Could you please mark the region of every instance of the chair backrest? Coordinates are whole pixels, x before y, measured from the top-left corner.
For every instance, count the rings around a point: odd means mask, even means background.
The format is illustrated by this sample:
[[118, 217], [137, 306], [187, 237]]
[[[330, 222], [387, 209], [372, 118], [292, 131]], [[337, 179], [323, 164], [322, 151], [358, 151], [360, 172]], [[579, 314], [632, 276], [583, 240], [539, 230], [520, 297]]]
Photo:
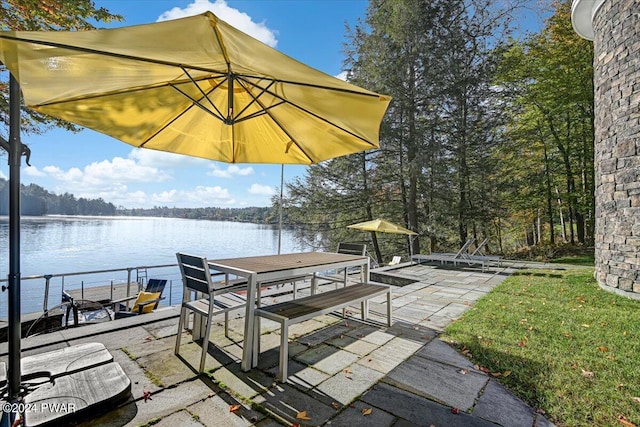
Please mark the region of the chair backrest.
[[149, 279], [145, 288], [146, 293], [147, 292], [153, 292], [151, 293], [159, 292], [162, 294], [166, 285], [167, 281], [166, 279], [156, 279], [152, 278], [150, 279]]
[[181, 272], [185, 289], [189, 289], [195, 291], [205, 293], [213, 293], [213, 288], [208, 263], [206, 258], [180, 253], [176, 253]]
[[467, 240], [467, 242], [463, 245], [455, 256], [455, 258], [459, 258], [461, 257], [468, 256], [468, 250], [475, 240], [475, 238], [472, 238]]
[[[159, 299], [161, 297], [166, 285], [167, 281], [166, 279], [156, 279], [152, 278], [149, 279], [145, 288], [145, 292], [159, 294], [158, 297]], [[159, 301], [153, 306], [152, 310], [154, 310], [159, 306]]]
[[485, 238], [476, 248], [471, 255], [473, 256], [476, 255], [482, 255], [482, 252], [481, 252], [486, 245], [487, 245], [489, 238]]
[[401, 256], [394, 256], [392, 260], [389, 264], [390, 265], [395, 265], [399, 264], [401, 260]]
[[358, 255], [363, 256], [366, 254], [366, 244], [357, 243], [353, 243], [339, 242], [336, 252], [342, 254]]

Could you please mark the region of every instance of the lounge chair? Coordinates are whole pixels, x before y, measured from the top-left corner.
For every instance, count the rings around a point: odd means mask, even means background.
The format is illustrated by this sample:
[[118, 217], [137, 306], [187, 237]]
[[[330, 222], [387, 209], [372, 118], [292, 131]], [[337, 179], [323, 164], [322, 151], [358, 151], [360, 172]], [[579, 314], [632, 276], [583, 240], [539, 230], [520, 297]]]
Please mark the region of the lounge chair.
[[[117, 300], [111, 301], [111, 305], [113, 303], [115, 319], [125, 318], [141, 314], [150, 313], [156, 309], [160, 301], [163, 299], [162, 294], [166, 285], [167, 281], [166, 279], [149, 279], [144, 290], [139, 292], [136, 296], [132, 296]], [[124, 303], [135, 299], [130, 311], [126, 310]]]
[[470, 258], [468, 251], [475, 240], [473, 237], [465, 243], [456, 254], [449, 253], [413, 254], [412, 259], [419, 263], [422, 262], [430, 262], [437, 261], [441, 264], [450, 262], [455, 266], [459, 263], [467, 263], [468, 265], [475, 264], [481, 264], [483, 272], [489, 261], [481, 259]]
[[[174, 354], [178, 355], [183, 327], [187, 321], [188, 316], [190, 312], [203, 317], [205, 330], [203, 337], [202, 350], [198, 373], [204, 371], [212, 320], [214, 316], [221, 313], [225, 313], [225, 335], [228, 336], [228, 311], [245, 307], [246, 299], [234, 292], [247, 289], [247, 281], [243, 279], [230, 279], [229, 275], [222, 273], [212, 273], [206, 258], [180, 253], [176, 253], [182, 277], [184, 289]], [[228, 294], [221, 298], [219, 296], [224, 294]], [[197, 323], [194, 318], [194, 328]]]

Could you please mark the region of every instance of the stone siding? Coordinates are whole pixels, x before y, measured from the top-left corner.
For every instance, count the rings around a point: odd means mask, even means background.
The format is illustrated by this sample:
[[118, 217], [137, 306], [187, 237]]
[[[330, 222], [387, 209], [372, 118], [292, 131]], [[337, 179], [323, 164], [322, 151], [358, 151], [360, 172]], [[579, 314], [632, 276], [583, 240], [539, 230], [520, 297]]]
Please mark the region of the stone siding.
[[594, 18], [594, 75], [595, 97], [595, 158], [596, 174], [595, 275], [601, 286], [637, 297], [640, 295], [640, 0], [606, 0]]

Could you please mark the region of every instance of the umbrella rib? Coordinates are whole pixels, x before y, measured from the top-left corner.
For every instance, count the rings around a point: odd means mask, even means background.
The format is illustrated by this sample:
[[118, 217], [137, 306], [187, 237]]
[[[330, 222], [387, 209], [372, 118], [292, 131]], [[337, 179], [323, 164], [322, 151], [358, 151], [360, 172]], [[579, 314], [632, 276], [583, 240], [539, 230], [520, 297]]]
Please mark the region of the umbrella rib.
[[[172, 87], [176, 90], [192, 101], [193, 103], [187, 108], [168, 122], [163, 126], [158, 129], [152, 134], [143, 142], [138, 147], [144, 147], [147, 143], [177, 120], [185, 114], [192, 108], [196, 105], [214, 117], [220, 119], [218, 120], [224, 121], [224, 118], [221, 116], [219, 117], [213, 112], [208, 109], [197, 100], [192, 98], [177, 88], [173, 86]], [[213, 91], [214, 89], [210, 90]]]
[[[282, 125], [277, 118], [270, 114], [270, 107], [266, 107], [257, 97], [253, 95], [249, 89], [247, 92], [262, 109], [278, 126], [283, 133], [285, 133], [292, 143], [295, 143], [295, 139], [293, 137]], [[298, 148], [311, 163], [315, 163], [314, 159], [310, 156], [304, 148], [297, 144], [296, 145]], [[288, 102], [287, 101], [273, 93], [264, 88], [261, 94], [265, 92], [270, 94], [284, 102]], [[237, 79], [241, 84], [246, 83], [252, 86], [256, 87], [257, 86], [243, 79]], [[287, 153], [289, 148], [288, 144], [285, 153]], [[272, 84], [276, 81], [274, 80]]]
[[236, 120], [240, 121], [245, 120], [248, 118], [256, 117], [265, 113], [262, 111], [248, 115], [245, 119], [239, 119], [242, 115], [249, 107], [255, 103], [257, 99], [271, 87], [275, 82], [274, 80], [271, 80], [271, 83], [261, 90], [261, 91], [258, 95], [254, 97], [248, 89], [248, 88], [244, 86], [243, 81], [239, 79], [238, 81], [245, 90], [252, 97], [252, 101], [247, 104], [233, 119], [235, 123]]
[[[211, 100], [205, 92], [189, 73], [185, 67], [182, 66], [180, 67], [187, 76], [193, 83], [197, 87], [199, 91], [203, 96], [216, 111], [219, 115], [219, 118], [224, 122], [224, 118], [223, 114]], [[206, 111], [215, 116], [218, 117], [217, 115], [200, 103], [200, 101], [193, 98], [181, 90], [176, 87], [172, 85], [171, 86], [175, 89], [191, 100]], [[213, 92], [219, 87], [220, 87], [225, 80], [222, 80], [213, 87], [209, 93]]]
[[201, 103], [200, 100], [194, 98], [177, 87], [170, 85], [170, 86], [188, 99], [192, 101], [194, 105], [202, 109], [202, 110], [224, 122], [225, 118], [215, 105], [211, 102], [207, 96], [203, 93], [204, 97], [209, 101], [216, 111], [215, 112], [211, 110]]
[[[326, 123], [333, 127], [338, 129], [370, 145], [375, 146], [375, 144], [359, 135], [333, 122], [328, 120], [321, 116], [295, 103], [290, 101], [275, 93], [265, 89], [266, 93], [267, 93], [296, 108], [316, 118], [321, 121]], [[256, 100], [266, 112], [278, 125], [282, 129], [282, 125], [271, 115], [269, 113], [264, 105], [248, 91], [249, 94], [256, 99]], [[252, 86], [260, 88], [259, 86], [243, 78], [242, 81], [247, 83]], [[284, 82], [279, 80], [274, 80], [274, 82]], [[316, 86], [314, 87], [322, 88], [322, 86]], [[296, 141], [292, 138], [293, 141]]]

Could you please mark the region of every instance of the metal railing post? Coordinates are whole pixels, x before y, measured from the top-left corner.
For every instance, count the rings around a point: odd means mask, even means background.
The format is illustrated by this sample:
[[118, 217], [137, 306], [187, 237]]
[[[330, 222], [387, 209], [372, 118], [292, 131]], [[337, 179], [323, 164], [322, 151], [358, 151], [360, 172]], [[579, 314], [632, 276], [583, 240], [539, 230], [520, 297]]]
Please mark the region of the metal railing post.
[[48, 309], [48, 301], [50, 284], [50, 280], [53, 276], [50, 274], [44, 276], [45, 280], [45, 290], [44, 295], [43, 310], [45, 313]]

